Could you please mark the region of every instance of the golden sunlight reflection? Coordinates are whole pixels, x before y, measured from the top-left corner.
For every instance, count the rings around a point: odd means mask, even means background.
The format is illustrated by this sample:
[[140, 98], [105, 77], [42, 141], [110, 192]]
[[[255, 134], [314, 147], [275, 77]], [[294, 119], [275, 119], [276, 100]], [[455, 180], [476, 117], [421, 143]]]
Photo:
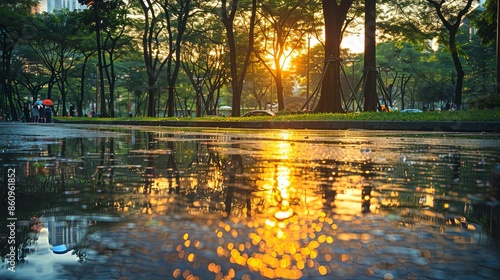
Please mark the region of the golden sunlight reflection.
[[[327, 229], [335, 231], [336, 227], [332, 219], [327, 217], [323, 212], [318, 220], [308, 220], [300, 219], [296, 216], [280, 221], [270, 218], [264, 219], [262, 223], [256, 220], [250, 221], [242, 221], [250, 230], [247, 237], [252, 241], [243, 246], [234, 246], [231, 240], [225, 240], [226, 246], [218, 246], [217, 253], [220, 257], [229, 256], [231, 263], [243, 266], [247, 266], [253, 271], [258, 271], [263, 276], [269, 278], [299, 279], [303, 277], [305, 268], [315, 268], [318, 275], [326, 275], [331, 271], [331, 267], [320, 262], [325, 260], [332, 261], [331, 251], [323, 245], [334, 244], [335, 236], [324, 234], [317, 234]], [[211, 264], [209, 270], [217, 271], [217, 266]], [[220, 225], [225, 228], [228, 224]]]
[[[149, 176], [137, 192], [147, 194], [147, 203], [142, 204], [141, 212], [151, 217], [144, 226], [155, 227], [168, 211], [176, 210], [179, 205], [171, 189], [178, 184], [182, 185], [182, 191], [190, 198], [183, 211], [191, 217], [203, 217], [207, 224], [194, 230], [188, 226], [190, 220], [174, 221], [168, 224], [169, 231], [173, 231], [178, 223], [178, 231], [167, 235], [177, 240], [162, 248], [168, 251], [164, 256], [165, 260], [179, 259], [187, 262], [196, 269], [206, 262], [205, 250], [211, 252], [206, 269], [214, 275], [214, 279], [233, 279], [240, 266], [267, 278], [298, 279], [306, 277], [323, 277], [339, 270], [339, 263], [349, 263], [353, 261], [353, 255], [334, 252], [339, 242], [349, 243], [351, 247], [360, 248], [371, 240], [372, 235], [348, 232], [338, 224], [351, 222], [361, 215], [364, 201], [370, 208], [372, 197], [365, 185], [371, 174], [371, 149], [332, 149], [326, 144], [320, 147], [318, 153], [304, 153], [302, 141], [294, 141], [296, 136], [289, 131], [282, 131], [273, 136], [283, 140], [266, 142], [260, 146], [261, 154], [265, 159], [235, 178], [244, 180], [233, 183], [238, 193], [233, 199], [232, 209], [224, 214], [224, 219], [218, 219], [216, 213], [224, 208], [221, 202], [213, 203], [208, 195], [223, 195], [227, 190], [227, 173], [221, 168], [210, 169], [205, 173], [194, 173], [190, 176], [181, 177], [178, 182], [169, 178]], [[191, 269], [178, 269], [171, 275], [177, 278], [194, 278]], [[248, 181], [253, 182], [250, 194], [245, 193], [250, 187]], [[242, 275], [242, 279], [251, 279], [249, 275]], [[258, 172], [255, 181], [252, 176]], [[248, 204], [241, 203], [248, 198]], [[214, 197], [215, 202], [221, 198]], [[223, 261], [217, 262], [214, 257]]]
[[[252, 131], [237, 134], [193, 133], [186, 142], [150, 137], [138, 140], [131, 154], [120, 146], [107, 153], [107, 145], [102, 145], [103, 153], [87, 154], [85, 161], [67, 162], [46, 154], [44, 160], [35, 158], [18, 170], [32, 175], [23, 182], [50, 189], [44, 197], [60, 192], [45, 213], [58, 217], [58, 225], [67, 234], [80, 233], [80, 220], [92, 227], [75, 252], [83, 263], [71, 268], [74, 276], [90, 270], [100, 277], [112, 273], [116, 278], [179, 279], [350, 279], [369, 277], [383, 279], [402, 278], [415, 279], [431, 263], [466, 263], [473, 255], [488, 260], [491, 255], [476, 252], [464, 245], [490, 241], [483, 233], [483, 223], [469, 222], [469, 216], [479, 209], [474, 203], [478, 198], [459, 193], [462, 189], [488, 195], [490, 186], [485, 178], [476, 177], [479, 162], [468, 163], [468, 158], [485, 151], [475, 149], [455, 155], [460, 150], [445, 141], [440, 145], [420, 143], [420, 138], [411, 139], [398, 135], [390, 138], [374, 136], [372, 132], [344, 131], [338, 133], [285, 130]], [[69, 183], [60, 190], [56, 185], [67, 179]], [[68, 145], [67, 152], [81, 148]], [[31, 226], [31, 222], [23, 221], [24, 227]], [[29, 191], [37, 195], [38, 187]], [[464, 185], [466, 179], [476, 182]]]
[[[266, 148], [277, 161], [272, 162], [268, 168], [263, 169], [266, 173], [262, 174], [260, 199], [269, 206], [259, 211], [249, 220], [239, 220], [232, 215], [227, 223], [219, 222], [217, 233], [219, 244], [216, 252], [219, 257], [229, 257], [231, 263], [242, 266], [246, 266], [252, 271], [257, 271], [265, 278], [299, 279], [304, 277], [304, 269], [315, 269], [318, 276], [327, 275], [333, 268], [319, 263], [325, 259], [329, 261], [333, 259], [328, 249], [319, 251], [319, 247], [323, 244], [333, 244], [336, 237], [330, 233], [335, 233], [337, 227], [333, 220], [324, 212], [313, 211], [309, 212], [308, 208], [317, 209], [322, 209], [321, 200], [313, 198], [318, 195], [307, 188], [315, 186], [305, 187], [299, 178], [302, 170], [292, 167], [286, 162], [297, 155], [294, 145], [286, 141], [281, 142], [274, 142]], [[232, 231], [230, 224], [249, 227], [244, 232], [248, 232], [246, 237], [250, 241], [238, 244], [236, 240], [240, 240], [246, 236], [227, 235]], [[280, 135], [284, 140], [292, 136], [287, 132]], [[213, 271], [218, 271], [217, 266], [211, 265], [209, 269]], [[311, 212], [315, 214], [314, 219], [307, 218]], [[326, 230], [331, 234], [318, 234]], [[360, 207], [358, 198], [357, 206], [358, 214]], [[295, 215], [298, 211], [299, 215]]]
[[[374, 215], [388, 207], [403, 207], [397, 203], [416, 201], [422, 207], [432, 206], [435, 193], [432, 184], [423, 184], [409, 188], [399, 185], [392, 177], [394, 163], [386, 161], [380, 166], [375, 161], [382, 155], [369, 143], [353, 148], [353, 143], [360, 142], [355, 138], [346, 139], [339, 145], [333, 146], [328, 140], [314, 147], [314, 151], [304, 150], [310, 147], [304, 137], [298, 139], [294, 132], [278, 131], [271, 136], [279, 140], [245, 143], [227, 148], [227, 143], [219, 143], [224, 148], [210, 147], [217, 155], [207, 155], [220, 162], [219, 166], [206, 168], [200, 161], [192, 165], [194, 172], [183, 176], [177, 181], [166, 178], [147, 177], [139, 192], [148, 192], [147, 201], [142, 207], [142, 213], [147, 213], [149, 218], [136, 236], [140, 237], [143, 232], [158, 232], [158, 237], [174, 240], [160, 248], [164, 260], [172, 266], [179, 265], [169, 276], [179, 279], [197, 279], [196, 273], [209, 273], [211, 279], [310, 279], [337, 278], [346, 279], [345, 275], [351, 275], [350, 264], [372, 260], [357, 259], [356, 253], [366, 250], [368, 254], [377, 254], [375, 244], [415, 238], [406, 234], [407, 227], [387, 235], [386, 229], [400, 222], [390, 219], [383, 219]], [[446, 219], [430, 210], [420, 215], [408, 210], [404, 217], [409, 218], [413, 217], [429, 222]], [[175, 194], [169, 193], [173, 184], [180, 184], [185, 200], [180, 203]], [[414, 182], [406, 174], [400, 181], [406, 185]], [[397, 259], [401, 262], [412, 261], [404, 255]], [[446, 200], [442, 207], [447, 209], [454, 206]], [[245, 152], [252, 153], [253, 157], [237, 157]], [[174, 216], [162, 215], [170, 210], [176, 211]], [[395, 251], [414, 253], [405, 247]], [[237, 168], [229, 169], [236, 163], [241, 164], [241, 171]], [[230, 187], [234, 193], [227, 199]], [[369, 276], [376, 275], [371, 270], [367, 270]]]
[[276, 179], [276, 188], [272, 190], [274, 193], [275, 199], [279, 204], [279, 210], [275, 214], [275, 218], [280, 219], [280, 220], [289, 218], [293, 215], [293, 211], [290, 207], [290, 196], [289, 194], [291, 186], [290, 181], [290, 168], [283, 166], [276, 166], [275, 170], [276, 174], [274, 175]]

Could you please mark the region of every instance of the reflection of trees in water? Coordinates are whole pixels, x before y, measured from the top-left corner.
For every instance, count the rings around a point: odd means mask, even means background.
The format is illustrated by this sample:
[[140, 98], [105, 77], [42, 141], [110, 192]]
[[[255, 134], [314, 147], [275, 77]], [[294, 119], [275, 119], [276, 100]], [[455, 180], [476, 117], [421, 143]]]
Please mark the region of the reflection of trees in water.
[[[242, 249], [241, 253], [252, 257], [254, 261], [261, 256], [264, 262], [272, 253], [277, 260], [282, 256], [274, 250], [276, 244], [294, 244], [298, 248], [306, 248], [314, 238], [309, 236], [303, 237], [296, 232], [314, 233], [322, 225], [333, 231], [332, 226], [324, 222], [338, 210], [331, 208], [342, 203], [345, 193], [354, 189], [359, 191], [354, 199], [353, 212], [357, 214], [370, 210], [376, 200], [386, 194], [378, 187], [391, 185], [407, 190], [408, 196], [421, 195], [415, 189], [421, 182], [444, 183], [454, 181], [456, 173], [463, 174], [464, 169], [458, 158], [447, 154], [439, 161], [426, 154], [428, 150], [418, 149], [415, 154], [407, 153], [408, 159], [418, 163], [384, 161], [378, 162], [367, 157], [354, 157], [350, 158], [336, 157], [309, 160], [302, 157], [274, 158], [264, 153], [255, 153], [237, 139], [223, 139], [224, 143], [211, 142], [201, 136], [195, 141], [157, 141], [158, 133], [140, 134], [133, 149], [146, 149], [134, 153], [119, 148], [123, 143], [119, 140], [109, 141], [102, 145], [104, 139], [99, 139], [95, 157], [85, 157], [83, 161], [73, 165], [93, 169], [95, 174], [102, 171], [102, 176], [93, 183], [84, 183], [78, 186], [70, 182], [71, 172], [65, 173], [66, 190], [72, 190], [80, 187], [92, 191], [81, 197], [80, 203], [93, 206], [89, 212], [108, 212], [123, 211], [148, 213], [148, 218], [154, 219], [163, 214], [179, 213], [181, 217], [203, 214], [207, 212], [226, 213], [232, 217], [217, 225], [221, 232], [226, 232], [225, 221], [235, 229], [247, 226], [253, 234], [244, 237], [266, 238], [269, 256], [262, 252], [259, 246]], [[270, 215], [277, 209], [285, 209], [287, 204], [299, 213], [285, 222]], [[413, 213], [421, 213], [420, 209], [416, 208], [403, 218], [412, 222], [423, 221], [427, 218]], [[82, 244], [75, 252], [81, 259], [85, 260], [85, 248], [90, 244]], [[231, 239], [225, 236], [223, 244], [219, 244], [221, 248], [228, 248], [230, 241], [241, 242], [240, 238]], [[283, 174], [289, 182], [288, 189], [282, 189], [278, 184]], [[460, 192], [464, 187], [459, 180], [450, 191]], [[309, 207], [318, 207], [319, 211], [315, 213], [299, 212]], [[66, 145], [66, 152], [59, 152], [70, 158], [72, 145]], [[65, 164], [56, 173], [71, 169], [71, 164]], [[419, 162], [411, 157], [418, 154], [427, 161]], [[252, 219], [240, 219], [242, 214], [253, 215]], [[311, 220], [298, 227], [298, 219]], [[103, 192], [96, 192], [97, 181], [101, 184]], [[89, 178], [82, 172], [74, 175], [79, 178]], [[81, 146], [78, 155], [85, 155]], [[313, 195], [320, 202], [314, 205]], [[408, 199], [403, 196], [396, 198], [400, 201]], [[277, 239], [284, 234], [289, 239]], [[429, 219], [429, 223], [435, 223], [437, 219]], [[418, 199], [409, 201], [418, 205]], [[318, 213], [327, 215], [318, 219]], [[324, 249], [332, 247], [325, 243]], [[449, 162], [442, 159], [449, 156]], [[273, 226], [263, 224], [269, 221]], [[244, 224], [251, 220], [253, 224]], [[396, 205], [391, 210], [398, 210]], [[433, 166], [430, 170], [423, 168]], [[282, 221], [284, 226], [278, 226]], [[107, 175], [113, 176], [108, 180]]]
[[[251, 215], [253, 210], [257, 213], [266, 213], [273, 208], [285, 210], [295, 207], [303, 208], [308, 206], [307, 197], [313, 193], [321, 195], [323, 207], [331, 208], [335, 207], [335, 200], [338, 192], [344, 193], [349, 188], [362, 188], [362, 180], [369, 182], [372, 178], [373, 163], [369, 160], [364, 159], [348, 161], [340, 161], [336, 159], [304, 160], [297, 162], [293, 160], [275, 159], [266, 157], [260, 158], [243, 153], [236, 155], [230, 155], [227, 170], [226, 182], [225, 212], [229, 213], [232, 210], [245, 210], [247, 214]], [[371, 201], [371, 185], [366, 185], [363, 192], [364, 202], [361, 196], [358, 196], [361, 213], [361, 206], [365, 206], [365, 211], [369, 208]], [[237, 175], [237, 167], [241, 165], [241, 171]], [[351, 185], [345, 183], [350, 180], [354, 180]], [[231, 147], [238, 149], [238, 144]], [[352, 177], [359, 177], [359, 179], [352, 179]]]
[[55, 143], [52, 142], [44, 147], [22, 151], [18, 154], [12, 154], [10, 155], [2, 154], [2, 160], [6, 157], [11, 157], [12, 167], [16, 168], [16, 182], [17, 186], [16, 193], [16, 205], [18, 209], [17, 213], [29, 216], [43, 208], [52, 205], [57, 205], [60, 201], [61, 196], [66, 192], [70, 193], [75, 187], [84, 184], [86, 181], [78, 176], [79, 167], [83, 161], [66, 157], [66, 153], [74, 151], [68, 147], [68, 139], [63, 139]]
[[[176, 152], [172, 152], [165, 155], [160, 155], [154, 158], [156, 171], [152, 171], [153, 166], [148, 166], [151, 174], [155, 173], [153, 181], [165, 178], [168, 182], [168, 191], [172, 194], [172, 185], [176, 185], [176, 193], [180, 196], [176, 199], [181, 203], [186, 197], [190, 214], [208, 211], [223, 211], [228, 213], [232, 211], [240, 211], [245, 209], [246, 213], [251, 214], [252, 210], [263, 212], [269, 207], [282, 206], [282, 200], [276, 189], [274, 198], [270, 201], [265, 197], [255, 199], [262, 191], [257, 184], [266, 173], [277, 174], [274, 168], [278, 165], [292, 166], [297, 163], [292, 161], [288, 162], [278, 159], [265, 159], [257, 158], [249, 153], [240, 153], [241, 149], [238, 143], [225, 143], [228, 139], [224, 138], [224, 143], [220, 144], [213, 142], [204, 143], [194, 140], [193, 149], [186, 148], [185, 143], [180, 153], [191, 158], [180, 176], [177, 166], [181, 157], [175, 156]], [[306, 166], [302, 169], [293, 167], [293, 173], [288, 176], [297, 180], [290, 191], [291, 197], [286, 199], [287, 204], [293, 206], [304, 206], [305, 203], [300, 188], [304, 187], [304, 179], [309, 171], [306, 167], [310, 165], [324, 166], [325, 170], [319, 172], [312, 170], [316, 175], [308, 178], [315, 182], [321, 181], [326, 183], [320, 188], [325, 197], [325, 204], [333, 204], [338, 186], [332, 186], [331, 173], [340, 174], [336, 171], [341, 164], [348, 165], [352, 163], [342, 163], [328, 160], [320, 164], [306, 161], [299, 164]], [[158, 165], [162, 162], [166, 162], [166, 168], [167, 172], [158, 174]], [[177, 142], [167, 141], [169, 151], [175, 151], [174, 147]], [[153, 158], [149, 156], [148, 164], [153, 163]], [[316, 184], [308, 182], [307, 188]], [[152, 187], [146, 181], [146, 189]], [[231, 139], [231, 142], [240, 141], [237, 139]], [[272, 180], [276, 185], [277, 177]], [[343, 176], [348, 177], [345, 171]], [[172, 177], [176, 178], [174, 183]]]
[[[16, 243], [19, 261], [23, 263], [24, 257], [32, 251], [37, 242], [39, 231], [47, 224], [41, 223], [46, 217], [72, 215], [78, 215], [82, 213], [77, 201], [78, 189], [89, 183], [78, 175], [82, 161], [73, 157], [74, 148], [68, 143], [69, 139], [62, 139], [57, 141], [34, 139], [33, 141], [42, 143], [26, 149], [19, 149], [11, 154], [1, 153], [1, 161], [8, 159], [9, 164], [3, 164], [3, 168], [14, 168], [16, 172], [16, 188], [15, 193], [16, 211]], [[2, 242], [1, 249], [2, 258], [7, 252], [7, 243]], [[1, 204], [6, 206], [4, 202], [7, 198], [2, 191], [0, 195]], [[2, 233], [6, 227], [2, 226]], [[3, 222], [7, 219], [2, 218]], [[68, 152], [71, 156], [67, 156]]]
[[111, 192], [114, 191], [114, 170], [113, 165], [115, 165], [115, 156], [114, 152], [115, 144], [114, 138], [101, 138], [98, 145], [99, 149], [99, 165], [97, 168], [95, 176], [95, 187], [99, 189], [104, 189]]
[[[171, 151], [167, 156], [167, 171], [168, 185], [169, 193], [172, 194], [172, 193], [179, 194], [180, 192], [180, 176], [175, 159], [175, 151], [174, 142], [172, 141], [168, 141], [167, 144], [168, 149]], [[174, 186], [173, 182], [175, 178], [175, 184]]]
[[[481, 159], [477, 162], [470, 161], [471, 154], [464, 146], [420, 144], [410, 145], [400, 147], [400, 161], [388, 166], [382, 166], [394, 180], [377, 190], [381, 205], [381, 209], [388, 212], [395, 212], [404, 217], [408, 224], [432, 223], [442, 230], [444, 226], [466, 229], [470, 232], [488, 230], [490, 219], [490, 209], [481, 198], [488, 190], [485, 178], [486, 162], [485, 158], [495, 156], [486, 154], [480, 150], [474, 151], [472, 157]], [[470, 200], [471, 196], [476, 198]]]
[[[226, 188], [225, 208], [225, 212], [229, 215], [232, 207], [236, 185], [236, 177], [238, 173], [243, 173], [244, 171], [242, 156], [238, 154], [233, 154], [230, 161], [229, 165], [228, 174], [228, 180], [226, 184]], [[245, 192], [246, 196], [245, 200], [247, 207], [250, 213], [250, 202], [249, 195]], [[238, 149], [240, 145], [236, 144], [232, 144], [231, 147], [234, 149]]]
[[[62, 140], [58, 143], [51, 144], [44, 151], [32, 152], [30, 156], [38, 158], [38, 164], [33, 160], [23, 163], [23, 169], [27, 176], [20, 176], [20, 185], [25, 186], [19, 200], [19, 208], [31, 215], [46, 206], [65, 205], [77, 213], [86, 212], [118, 212], [164, 214], [173, 212], [196, 215], [208, 212], [225, 213], [237, 216], [240, 212], [248, 215], [265, 214], [287, 205], [302, 210], [312, 205], [311, 199], [314, 195], [321, 202], [313, 206], [328, 210], [338, 205], [345, 193], [353, 189], [359, 190], [355, 199], [357, 213], [368, 212], [375, 202], [393, 194], [399, 204], [389, 205], [384, 210], [396, 210], [402, 207], [419, 208], [422, 193], [415, 189], [431, 186], [440, 193], [449, 192], [446, 198], [455, 198], [451, 201], [437, 200], [433, 210], [438, 212], [445, 210], [444, 203], [449, 203], [448, 209], [464, 209], [463, 199], [469, 193], [485, 191], [474, 181], [482, 176], [473, 171], [487, 167], [464, 165], [463, 151], [451, 146], [417, 145], [403, 151], [405, 159], [378, 162], [367, 157], [306, 159], [299, 156], [288, 159], [274, 158], [255, 148], [255, 153], [238, 138], [197, 135], [195, 141], [171, 140], [179, 135], [167, 134], [169, 140], [159, 141], [159, 133], [138, 133], [133, 143], [124, 143], [130, 139], [103, 138]], [[290, 184], [284, 198], [278, 185], [280, 169], [286, 170]], [[481, 219], [484, 208], [477, 214]]]

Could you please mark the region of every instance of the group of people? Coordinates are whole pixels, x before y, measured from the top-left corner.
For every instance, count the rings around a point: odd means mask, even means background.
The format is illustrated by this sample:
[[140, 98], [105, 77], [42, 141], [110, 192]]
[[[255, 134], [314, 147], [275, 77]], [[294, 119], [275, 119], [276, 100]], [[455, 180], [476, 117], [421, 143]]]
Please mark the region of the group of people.
[[52, 121], [52, 115], [53, 111], [51, 107], [52, 106], [46, 106], [38, 104], [34, 104], [31, 108], [31, 111], [29, 107], [25, 105], [24, 110], [24, 118], [26, 122], [43, 123], [51, 123]]

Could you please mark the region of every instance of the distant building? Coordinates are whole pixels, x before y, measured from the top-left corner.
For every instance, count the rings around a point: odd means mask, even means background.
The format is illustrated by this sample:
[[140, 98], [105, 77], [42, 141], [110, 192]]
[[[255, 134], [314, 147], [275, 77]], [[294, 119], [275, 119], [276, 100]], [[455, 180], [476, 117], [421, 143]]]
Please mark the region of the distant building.
[[79, 0], [40, 0], [39, 4], [35, 12], [37, 13], [41, 13], [46, 12], [51, 13], [57, 10], [60, 10], [65, 8], [71, 11], [78, 10], [82, 10], [88, 8], [84, 5], [82, 5], [77, 1]]

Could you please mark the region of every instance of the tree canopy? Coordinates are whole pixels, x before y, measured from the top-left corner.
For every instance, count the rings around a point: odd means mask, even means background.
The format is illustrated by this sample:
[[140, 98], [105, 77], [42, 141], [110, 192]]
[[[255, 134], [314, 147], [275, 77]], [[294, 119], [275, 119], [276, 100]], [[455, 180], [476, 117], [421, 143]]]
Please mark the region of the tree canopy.
[[[238, 0], [214, 2], [191, 0], [156, 0], [126, 1], [81, 0], [87, 9], [37, 14], [31, 13], [34, 2], [5, 0], [0, 4], [1, 84], [0, 110], [14, 119], [18, 119], [24, 103], [34, 103], [38, 98], [50, 97], [56, 104], [53, 109], [63, 116], [70, 115], [68, 108], [76, 104], [78, 115], [88, 115], [93, 112], [105, 116], [143, 115], [148, 116], [197, 116], [217, 114], [224, 105], [234, 117], [251, 108], [264, 108], [284, 112], [306, 109], [315, 112], [338, 112], [382, 109], [372, 104], [383, 104], [395, 108], [415, 107], [420, 108], [444, 107], [451, 103], [463, 108], [476, 97], [495, 93], [494, 69], [495, 53], [490, 44], [495, 40], [491, 32], [496, 20], [496, 1], [488, 0], [482, 8], [476, 0], [446, 1], [423, 0], [339, 1], [269, 1], [260, 4], [254, 0]], [[356, 53], [351, 49], [343, 49], [341, 44], [346, 37], [353, 35], [364, 36], [363, 29], [373, 32], [371, 52]], [[376, 73], [371, 84], [366, 80], [371, 72]], [[367, 90], [375, 90], [375, 94], [367, 95]], [[477, 34], [469, 31], [475, 26]]]

